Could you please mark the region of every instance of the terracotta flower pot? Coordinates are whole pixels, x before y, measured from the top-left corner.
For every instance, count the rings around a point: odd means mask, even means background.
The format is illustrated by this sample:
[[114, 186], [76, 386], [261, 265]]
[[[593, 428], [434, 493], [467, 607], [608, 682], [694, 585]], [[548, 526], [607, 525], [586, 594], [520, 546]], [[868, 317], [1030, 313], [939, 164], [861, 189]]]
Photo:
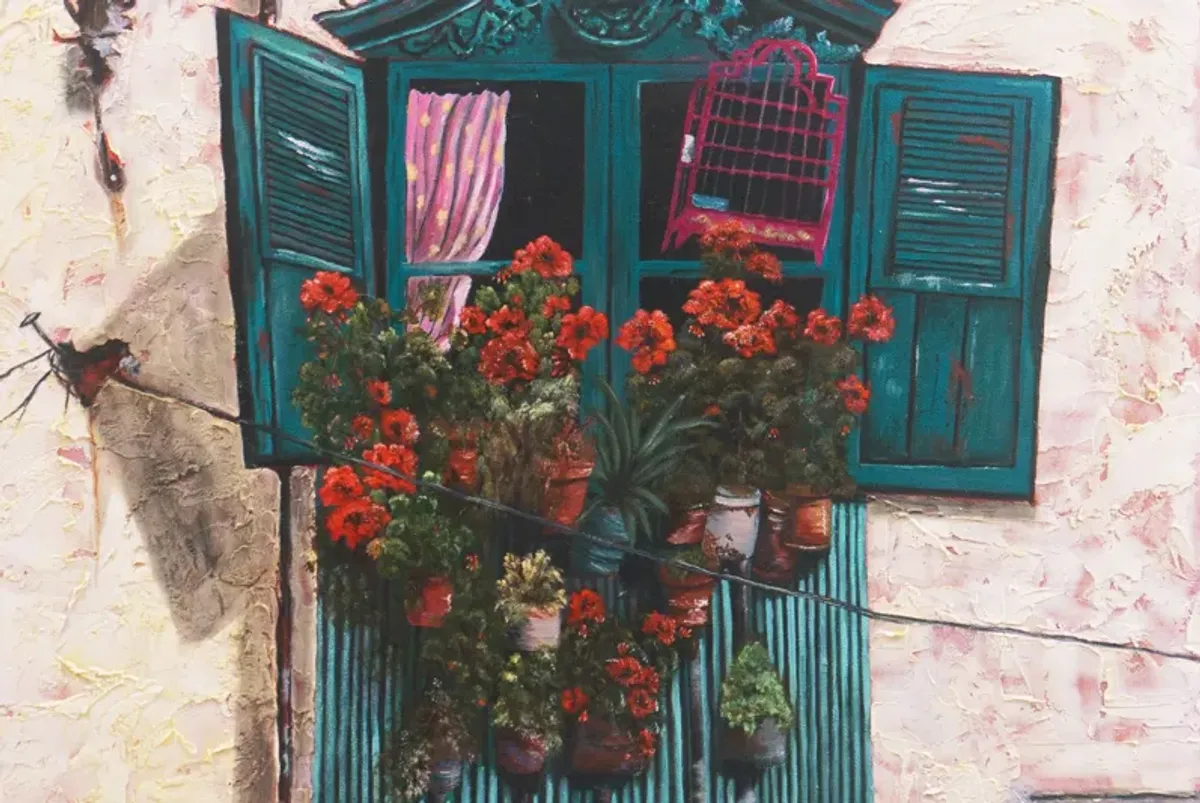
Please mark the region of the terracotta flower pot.
[[681, 573], [667, 565], [659, 564], [657, 571], [667, 596], [667, 605], [669, 613], [684, 625], [692, 627], [703, 627], [708, 623], [710, 614], [712, 597], [716, 582], [713, 578], [694, 572]]
[[674, 545], [697, 545], [702, 543], [708, 514], [708, 506], [697, 506], [683, 512], [678, 516], [666, 538], [667, 542]]
[[557, 647], [561, 633], [561, 609], [550, 609], [528, 608], [524, 619], [516, 626], [514, 640], [518, 649], [524, 652], [533, 652], [540, 649]]
[[783, 538], [783, 545], [789, 549], [800, 551], [819, 552], [827, 551], [830, 547], [832, 530], [832, 502], [830, 498], [817, 496], [809, 486], [794, 485], [789, 487], [787, 493], [791, 498], [794, 506], [792, 527], [787, 529]]
[[595, 461], [580, 461], [550, 462], [546, 464], [546, 485], [543, 500], [542, 511], [544, 517], [564, 526], [574, 526], [582, 512], [585, 504], [589, 480]]
[[447, 578], [437, 576], [426, 579], [416, 596], [406, 601], [406, 613], [409, 623], [414, 627], [437, 628], [441, 626], [444, 619], [451, 609], [453, 597], [453, 586]]
[[632, 733], [619, 729], [610, 720], [594, 719], [579, 725], [574, 736], [570, 757], [572, 771], [581, 775], [613, 777], [633, 777], [645, 771], [649, 761], [641, 752]]
[[523, 736], [515, 731], [503, 728], [496, 731], [495, 756], [497, 765], [505, 771], [514, 775], [531, 775], [539, 773], [543, 770], [547, 756], [546, 744], [541, 740]]
[[[607, 547], [590, 539], [576, 538], [572, 544], [572, 566], [578, 572], [586, 574], [611, 575], [617, 572], [620, 566], [625, 553], [620, 549]], [[592, 536], [621, 545], [628, 544], [630, 540], [623, 517], [619, 511], [611, 508], [602, 508], [590, 515], [584, 530]]]
[[710, 554], [715, 553], [723, 560], [742, 561], [749, 559], [753, 554], [758, 534], [761, 493], [754, 489], [729, 487], [722, 486], [718, 488], [707, 516], [705, 534], [706, 549]]
[[725, 760], [732, 763], [757, 769], [764, 769], [780, 765], [786, 760], [787, 749], [785, 736], [774, 719], [767, 719], [750, 735], [743, 730], [722, 724], [722, 754]]
[[793, 500], [790, 495], [768, 492], [764, 496], [765, 513], [754, 556], [753, 576], [762, 581], [778, 585], [789, 585], [794, 579], [796, 563], [796, 553], [785, 545], [785, 539], [789, 537], [793, 529]]

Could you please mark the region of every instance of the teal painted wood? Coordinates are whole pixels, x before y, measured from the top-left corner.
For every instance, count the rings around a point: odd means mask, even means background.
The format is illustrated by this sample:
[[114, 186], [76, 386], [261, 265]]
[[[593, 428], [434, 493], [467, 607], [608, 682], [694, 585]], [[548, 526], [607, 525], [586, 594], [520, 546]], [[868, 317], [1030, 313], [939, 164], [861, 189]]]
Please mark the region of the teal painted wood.
[[[612, 307], [615, 327], [632, 317], [640, 305], [640, 281], [652, 277], [699, 277], [698, 263], [664, 259], [642, 259], [640, 250], [641, 142], [640, 87], [652, 83], [687, 83], [707, 74], [707, 64], [640, 64], [614, 66], [610, 123], [613, 160], [612, 283]], [[840, 173], [843, 178], [837, 190], [827, 246], [821, 266], [810, 260], [783, 260], [783, 271], [786, 278], [818, 278], [822, 280], [822, 307], [840, 311], [844, 306], [847, 269], [848, 183], [847, 155], [853, 150], [854, 134], [848, 130]], [[630, 367], [630, 355], [617, 347], [610, 345], [613, 387], [622, 388]], [[821, 71], [835, 78], [835, 91], [845, 95], [852, 95], [850, 86], [851, 66], [847, 64], [821, 65]]]
[[[584, 137], [585, 158], [579, 174], [568, 180], [582, 183], [584, 195], [583, 216], [583, 252], [575, 261], [575, 271], [582, 280], [582, 303], [609, 314], [609, 245], [610, 191], [609, 168], [609, 68], [601, 65], [437, 63], [413, 63], [395, 62], [388, 64], [387, 85], [388, 113], [386, 167], [386, 226], [384, 236], [386, 271], [386, 299], [395, 309], [402, 309], [406, 302], [405, 290], [410, 277], [460, 273], [491, 275], [507, 263], [491, 261], [447, 264], [407, 262], [405, 244], [406, 183], [405, 140], [407, 121], [407, 98], [414, 79], [472, 79], [487, 82], [567, 82], [581, 84], [585, 93], [584, 131], [577, 134]], [[595, 409], [604, 403], [597, 379], [606, 376], [608, 369], [607, 348], [595, 348], [589, 354], [582, 368], [585, 376], [584, 403]], [[512, 165], [506, 169], [515, 171], [523, 166]]]
[[[752, 592], [749, 635], [762, 638], [791, 695], [798, 718], [788, 735], [787, 763], [762, 775], [755, 787], [761, 803], [870, 803], [873, 799], [869, 712], [870, 680], [866, 620], [813, 601]], [[388, 735], [418, 681], [413, 672], [421, 638], [404, 626], [402, 605], [391, 589], [377, 583], [361, 590], [379, 600], [379, 621], [369, 627], [340, 628], [322, 602], [318, 612], [318, 662], [315, 777], [316, 803], [378, 803], [386, 798], [376, 768], [380, 751], [388, 747]], [[689, 726], [690, 689], [686, 665], [665, 692], [666, 726], [659, 753], [646, 775], [615, 790], [614, 803], [678, 803], [694, 799], [689, 774], [695, 756], [704, 756], [709, 768], [707, 802], [735, 803], [736, 787], [717, 762], [720, 684], [733, 657], [733, 588], [722, 582], [714, 595], [713, 620], [701, 642], [699, 699], [703, 739], [694, 745]], [[858, 605], [866, 605], [865, 505], [857, 502], [836, 504], [831, 554], [802, 573], [795, 587]], [[465, 771], [462, 788], [449, 799], [455, 803], [498, 803], [514, 799], [511, 791], [493, 770], [490, 735], [482, 761]], [[594, 803], [593, 791], [574, 788], [568, 776], [549, 772], [536, 803]], [[570, 582], [596, 588], [623, 617], [636, 616], [636, 600], [621, 595], [616, 578]]]
[[1049, 272], [1048, 239], [1059, 102], [1059, 82], [1048, 77], [971, 74], [871, 66], [864, 73], [857, 168], [852, 193], [850, 296], [873, 291], [895, 306], [898, 331], [890, 344], [866, 346], [864, 373], [873, 390], [871, 405], [851, 444], [853, 469], [859, 485], [869, 488], [1032, 497], [1036, 442], [1036, 406], [1045, 288]]
[[[367, 165], [365, 84], [362, 70], [354, 63], [310, 43], [224, 11], [218, 11], [218, 37], [221, 54], [224, 153], [231, 191], [228, 198], [231, 281], [237, 314], [241, 405], [243, 413], [301, 439], [309, 436], [291, 402], [300, 364], [310, 356], [298, 331], [306, 319], [299, 301], [300, 284], [319, 269], [347, 273], [365, 292], [374, 292], [370, 203]], [[244, 440], [247, 462], [253, 465], [313, 462], [315, 457], [287, 441], [245, 429]]]

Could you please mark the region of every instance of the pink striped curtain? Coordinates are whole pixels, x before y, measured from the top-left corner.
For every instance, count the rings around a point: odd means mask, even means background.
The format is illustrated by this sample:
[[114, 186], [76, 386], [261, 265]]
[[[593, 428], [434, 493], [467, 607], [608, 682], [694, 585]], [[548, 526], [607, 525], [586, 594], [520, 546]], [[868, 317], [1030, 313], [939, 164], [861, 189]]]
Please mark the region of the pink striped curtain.
[[[467, 95], [423, 93], [413, 90], [408, 97], [406, 144], [407, 193], [406, 246], [408, 263], [477, 261], [483, 256], [492, 237], [504, 184], [504, 160], [509, 92], [498, 94], [488, 91]], [[446, 302], [440, 316], [423, 317], [419, 325], [445, 349], [472, 286], [468, 276], [412, 278], [407, 287], [408, 304], [418, 305], [428, 283], [440, 283], [446, 287]]]

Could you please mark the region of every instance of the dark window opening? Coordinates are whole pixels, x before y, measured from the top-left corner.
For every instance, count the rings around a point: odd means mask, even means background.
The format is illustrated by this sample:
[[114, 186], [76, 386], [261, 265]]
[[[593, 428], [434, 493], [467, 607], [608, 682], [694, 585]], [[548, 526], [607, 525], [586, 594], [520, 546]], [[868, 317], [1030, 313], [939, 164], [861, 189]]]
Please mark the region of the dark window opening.
[[466, 94], [487, 90], [510, 93], [507, 117], [504, 185], [492, 238], [483, 256], [483, 260], [510, 260], [515, 251], [541, 235], [548, 235], [576, 257], [583, 256], [585, 128], [586, 91], [584, 84], [561, 82], [525, 82], [433, 79], [417, 79], [412, 82], [412, 89], [423, 92]]

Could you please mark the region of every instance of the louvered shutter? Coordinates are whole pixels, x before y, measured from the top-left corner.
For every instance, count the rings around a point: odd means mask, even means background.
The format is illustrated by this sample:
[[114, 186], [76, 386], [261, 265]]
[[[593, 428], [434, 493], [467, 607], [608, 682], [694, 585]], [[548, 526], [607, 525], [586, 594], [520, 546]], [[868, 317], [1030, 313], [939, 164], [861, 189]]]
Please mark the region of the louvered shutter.
[[898, 327], [890, 343], [865, 347], [864, 372], [873, 394], [856, 446], [858, 482], [872, 488], [1030, 496], [1033, 486], [1036, 395], [1048, 253], [1052, 163], [1057, 126], [1058, 86], [1056, 79], [871, 67], [866, 70], [857, 174], [853, 192], [852, 299], [864, 291], [878, 294], [894, 307]]
[[[218, 13], [223, 99], [224, 152], [230, 190], [228, 194], [231, 279], [238, 318], [240, 395], [243, 414], [303, 439], [308, 436], [291, 401], [299, 367], [309, 356], [308, 345], [299, 332], [306, 318], [298, 300], [302, 282], [321, 269], [349, 274], [359, 289], [374, 293], [368, 171], [365, 89], [362, 67], [312, 44], [224, 11]], [[302, 447], [268, 433], [245, 430], [246, 462], [259, 465], [316, 462]]]

